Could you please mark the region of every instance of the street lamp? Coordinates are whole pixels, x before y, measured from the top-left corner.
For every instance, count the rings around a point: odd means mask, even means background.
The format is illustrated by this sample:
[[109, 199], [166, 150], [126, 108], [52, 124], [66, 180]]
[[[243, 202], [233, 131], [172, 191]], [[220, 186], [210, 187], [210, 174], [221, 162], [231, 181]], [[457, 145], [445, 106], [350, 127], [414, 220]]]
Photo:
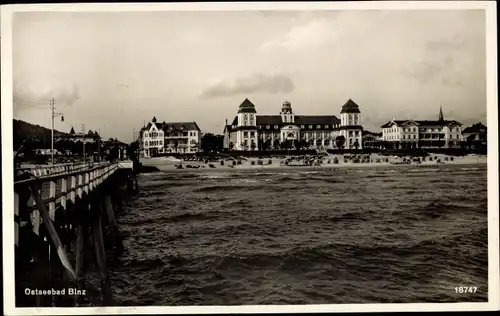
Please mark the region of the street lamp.
[[64, 117], [62, 113], [55, 113], [55, 100], [53, 97], [50, 101], [51, 115], [51, 164], [54, 165], [54, 118], [60, 116], [61, 116], [61, 122], [64, 122]]

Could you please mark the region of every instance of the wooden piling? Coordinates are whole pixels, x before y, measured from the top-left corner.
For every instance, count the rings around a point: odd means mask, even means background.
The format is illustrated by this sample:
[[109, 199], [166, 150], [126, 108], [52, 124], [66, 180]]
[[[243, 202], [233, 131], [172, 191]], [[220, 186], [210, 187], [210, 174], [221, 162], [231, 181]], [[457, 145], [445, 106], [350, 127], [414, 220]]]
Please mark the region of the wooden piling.
[[104, 246], [103, 232], [102, 221], [102, 204], [97, 202], [92, 205], [94, 215], [92, 229], [93, 239], [96, 257], [97, 264], [99, 269], [101, 280], [101, 286], [103, 297], [103, 305], [108, 306], [112, 305], [112, 293], [107, 265], [106, 252]]
[[[93, 294], [101, 291], [104, 305], [111, 305], [113, 299], [107, 264], [107, 257], [103, 233], [103, 216], [105, 216], [115, 239], [114, 246], [119, 250], [123, 250], [123, 244], [116, 220], [113, 201], [119, 203], [123, 208], [121, 192], [117, 188], [121, 185], [112, 185], [103, 182], [117, 171], [119, 164], [105, 164], [95, 167], [55, 166], [32, 170], [22, 176], [16, 176], [14, 200], [16, 259], [16, 281], [19, 275], [23, 275], [17, 267], [17, 263], [28, 269], [33, 266], [34, 275], [29, 275], [32, 279], [27, 280], [28, 284], [36, 282], [29, 287], [42, 289], [47, 287], [89, 289], [91, 284], [85, 284], [85, 274], [86, 266], [95, 259], [101, 280], [101, 290], [92, 289]], [[71, 300], [38, 295], [35, 302], [28, 303], [40, 307], [77, 305], [81, 303], [82, 296], [75, 295]], [[125, 180], [120, 176], [126, 173], [122, 172], [113, 177], [117, 182]], [[42, 195], [42, 187], [49, 190], [48, 198]], [[33, 230], [31, 234], [26, 234], [27, 229]], [[16, 286], [16, 293], [21, 289]], [[60, 193], [57, 191], [60, 182]], [[86, 250], [92, 251], [86, 254]]]
[[111, 198], [109, 195], [106, 195], [103, 202], [107, 217], [109, 223], [113, 232], [112, 236], [114, 245], [120, 253], [124, 250], [121, 234], [119, 230], [119, 228], [117, 224], [114, 210]]

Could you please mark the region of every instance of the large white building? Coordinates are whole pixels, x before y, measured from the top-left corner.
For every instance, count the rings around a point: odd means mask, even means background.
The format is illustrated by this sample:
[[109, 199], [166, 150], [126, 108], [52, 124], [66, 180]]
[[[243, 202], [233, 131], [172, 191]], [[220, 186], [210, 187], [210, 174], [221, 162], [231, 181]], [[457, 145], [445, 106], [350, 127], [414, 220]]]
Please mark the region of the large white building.
[[290, 102], [284, 101], [279, 115], [264, 115], [258, 114], [255, 105], [246, 98], [240, 105], [238, 111], [231, 124], [226, 123], [224, 131], [224, 148], [232, 150], [245, 150], [272, 149], [296, 147], [315, 149], [332, 149], [340, 147], [345, 148], [362, 148], [362, 138], [361, 113], [357, 104], [350, 99], [343, 105], [340, 114], [340, 119], [333, 115], [298, 115], [294, 113]]
[[415, 120], [411, 119], [405, 120], [398, 120], [394, 119], [381, 126], [382, 130], [382, 141], [392, 143], [395, 148], [457, 148], [461, 146], [462, 138], [462, 124], [454, 120], [444, 120], [442, 109], [440, 109], [438, 120]]
[[167, 122], [158, 123], [155, 116], [150, 123], [143, 127], [140, 131], [139, 141], [142, 154], [146, 157], [150, 157], [157, 154], [172, 153], [195, 153], [199, 151], [201, 143], [201, 131], [196, 122]]

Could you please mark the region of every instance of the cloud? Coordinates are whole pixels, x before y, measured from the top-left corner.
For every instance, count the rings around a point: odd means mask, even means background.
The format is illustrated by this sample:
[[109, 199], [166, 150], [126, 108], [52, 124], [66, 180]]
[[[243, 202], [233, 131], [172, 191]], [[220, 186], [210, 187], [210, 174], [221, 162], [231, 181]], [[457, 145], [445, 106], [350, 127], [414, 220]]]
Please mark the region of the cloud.
[[201, 97], [205, 98], [222, 97], [242, 94], [263, 93], [275, 94], [278, 93], [291, 93], [295, 88], [293, 81], [287, 76], [280, 74], [272, 75], [257, 73], [246, 77], [238, 78], [231, 81], [223, 81], [215, 84], [209, 87], [204, 91], [202, 92]]
[[20, 80], [14, 80], [13, 103], [15, 107], [40, 107], [48, 106], [50, 99], [54, 98], [56, 103], [56, 107], [66, 106], [70, 106], [80, 99], [80, 95], [78, 87], [76, 84], [67, 83], [63, 84], [54, 82], [50, 83], [46, 80], [33, 81], [29, 82]]
[[279, 49], [297, 50], [303, 47], [309, 47], [319, 45], [331, 38], [331, 24], [327, 21], [323, 19], [314, 20], [306, 24], [296, 26], [291, 28], [290, 31], [283, 36], [276, 37], [262, 44], [258, 51], [263, 52]]
[[445, 39], [434, 41], [429, 41], [426, 43], [426, 47], [428, 50], [433, 52], [438, 51], [454, 51], [462, 49], [466, 44], [463, 39], [460, 35], [456, 35], [451, 39]]

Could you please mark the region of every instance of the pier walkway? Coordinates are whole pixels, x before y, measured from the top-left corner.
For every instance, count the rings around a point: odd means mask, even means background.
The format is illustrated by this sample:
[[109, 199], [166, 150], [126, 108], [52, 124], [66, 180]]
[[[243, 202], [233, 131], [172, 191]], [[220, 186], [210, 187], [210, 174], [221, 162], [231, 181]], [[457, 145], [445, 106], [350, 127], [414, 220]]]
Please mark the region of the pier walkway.
[[[131, 162], [101, 162], [99, 163], [70, 164], [47, 166], [24, 166], [15, 171], [14, 188], [14, 229], [15, 237], [16, 297], [27, 297], [22, 292], [27, 285], [31, 288], [52, 288], [56, 283], [66, 287], [71, 287], [85, 291], [86, 287], [84, 274], [91, 257], [100, 272], [101, 282], [102, 304], [107, 305], [111, 303], [112, 298], [106, 261], [106, 251], [110, 248], [124, 250], [114, 213], [123, 209], [123, 202], [128, 191], [133, 190], [134, 175]], [[62, 302], [66, 296], [54, 295], [47, 298], [36, 296], [36, 302], [16, 302], [16, 305], [33, 306], [77, 306], [85, 299], [74, 295], [71, 302]], [[23, 273], [32, 275], [31, 279], [25, 280]], [[89, 256], [87, 248], [93, 248]]]

